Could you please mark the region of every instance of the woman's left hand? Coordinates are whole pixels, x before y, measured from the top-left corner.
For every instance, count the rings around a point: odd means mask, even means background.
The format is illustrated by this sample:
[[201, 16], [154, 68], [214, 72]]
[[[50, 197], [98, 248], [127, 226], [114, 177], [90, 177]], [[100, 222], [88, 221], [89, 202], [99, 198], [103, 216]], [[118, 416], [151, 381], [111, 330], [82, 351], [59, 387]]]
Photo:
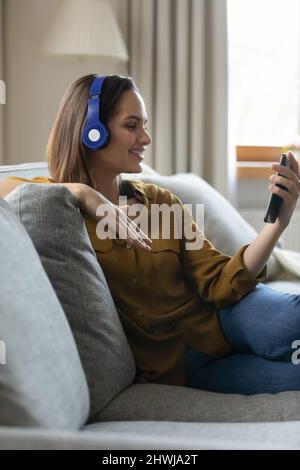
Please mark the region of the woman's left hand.
[[[298, 164], [292, 152], [288, 152], [287, 157], [290, 164], [290, 169], [284, 166], [277, 164], [272, 164], [272, 168], [282, 175], [285, 176], [275, 175], [270, 176], [271, 183], [269, 187], [271, 192], [280, 196], [283, 200], [283, 201], [280, 207], [277, 223], [284, 229], [288, 226], [298, 200], [300, 189], [300, 178]], [[275, 183], [279, 183], [286, 187], [288, 191], [286, 191], [276, 186]]]

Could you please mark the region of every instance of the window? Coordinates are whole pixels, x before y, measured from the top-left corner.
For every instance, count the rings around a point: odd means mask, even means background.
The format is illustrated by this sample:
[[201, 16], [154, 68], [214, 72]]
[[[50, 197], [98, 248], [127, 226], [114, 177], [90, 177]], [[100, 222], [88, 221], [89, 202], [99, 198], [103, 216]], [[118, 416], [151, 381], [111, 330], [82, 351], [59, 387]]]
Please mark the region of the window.
[[290, 143], [300, 131], [300, 53], [299, 40], [300, 0], [228, 0], [228, 36], [229, 58], [230, 99], [233, 112], [233, 122], [238, 152], [238, 161], [274, 161], [278, 159], [278, 150]]

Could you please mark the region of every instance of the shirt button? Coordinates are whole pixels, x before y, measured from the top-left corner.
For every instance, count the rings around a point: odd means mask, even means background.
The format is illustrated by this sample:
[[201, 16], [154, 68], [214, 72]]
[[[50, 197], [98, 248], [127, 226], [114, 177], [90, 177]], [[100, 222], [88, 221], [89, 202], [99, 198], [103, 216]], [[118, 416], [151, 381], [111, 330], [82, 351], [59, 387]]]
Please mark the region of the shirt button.
[[137, 314], [140, 316], [144, 315], [143, 314], [143, 311], [139, 310], [138, 312], [137, 310]]
[[129, 249], [133, 247], [132, 246], [130, 243], [127, 243], [126, 245], [126, 249], [127, 248]]
[[133, 277], [135, 278], [132, 278], [132, 283], [137, 283], [137, 278]]

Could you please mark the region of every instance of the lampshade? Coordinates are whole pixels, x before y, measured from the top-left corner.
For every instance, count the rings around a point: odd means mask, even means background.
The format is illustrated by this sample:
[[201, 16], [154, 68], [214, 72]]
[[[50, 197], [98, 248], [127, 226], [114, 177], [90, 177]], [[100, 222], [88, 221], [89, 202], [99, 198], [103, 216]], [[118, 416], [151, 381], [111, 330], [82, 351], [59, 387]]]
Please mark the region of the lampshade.
[[102, 57], [119, 61], [127, 61], [129, 57], [127, 51], [125, 44], [111, 5], [105, 1], [101, 0], [62, 0], [53, 22], [45, 39], [43, 48], [45, 53], [59, 55], [93, 56]]

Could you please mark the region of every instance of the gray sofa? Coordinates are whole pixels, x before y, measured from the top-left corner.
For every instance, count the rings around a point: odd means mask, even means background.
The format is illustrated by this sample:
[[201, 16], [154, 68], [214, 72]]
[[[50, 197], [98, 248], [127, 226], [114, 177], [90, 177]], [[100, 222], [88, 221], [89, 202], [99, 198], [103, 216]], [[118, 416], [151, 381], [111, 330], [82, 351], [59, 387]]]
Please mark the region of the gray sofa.
[[[300, 449], [300, 392], [287, 391], [282, 393], [247, 396], [214, 393], [180, 386], [135, 383], [135, 362], [102, 271], [90, 242], [76, 198], [65, 188], [56, 186], [25, 182], [0, 201], [0, 336], [2, 359], [0, 354], [0, 449]], [[221, 195], [200, 178], [192, 174], [161, 176], [146, 166], [142, 175], [127, 175], [133, 178], [156, 183], [171, 190], [185, 203], [201, 202], [205, 203], [205, 234], [219, 250], [231, 255], [244, 243], [250, 242], [257, 233]], [[288, 292], [300, 293], [300, 281], [283, 271], [275, 258], [271, 257], [268, 263], [268, 283], [272, 288]], [[12, 175], [30, 178], [39, 175], [48, 175], [47, 165], [42, 163], [0, 167], [0, 180]]]

